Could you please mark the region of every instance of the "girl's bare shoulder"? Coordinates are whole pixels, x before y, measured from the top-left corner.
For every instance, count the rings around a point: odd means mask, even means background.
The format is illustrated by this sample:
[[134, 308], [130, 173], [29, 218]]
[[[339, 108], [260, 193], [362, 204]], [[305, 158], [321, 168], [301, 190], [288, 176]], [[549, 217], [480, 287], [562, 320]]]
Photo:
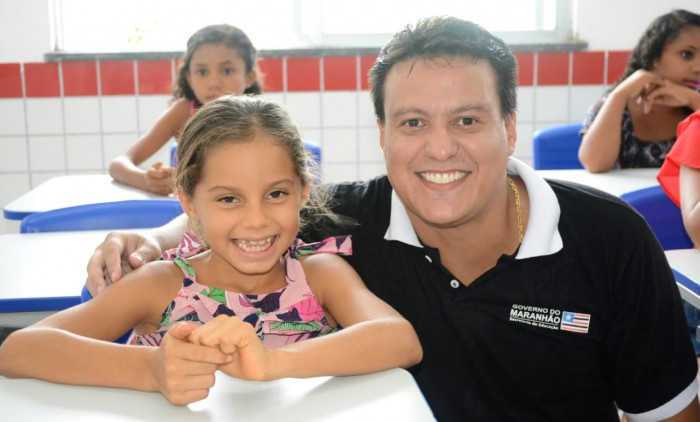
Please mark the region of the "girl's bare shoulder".
[[120, 283], [130, 284], [133, 283], [144, 289], [152, 289], [158, 291], [169, 290], [177, 288], [181, 285], [183, 274], [181, 269], [172, 261], [159, 260], [147, 263], [137, 270], [130, 273], [125, 276]]

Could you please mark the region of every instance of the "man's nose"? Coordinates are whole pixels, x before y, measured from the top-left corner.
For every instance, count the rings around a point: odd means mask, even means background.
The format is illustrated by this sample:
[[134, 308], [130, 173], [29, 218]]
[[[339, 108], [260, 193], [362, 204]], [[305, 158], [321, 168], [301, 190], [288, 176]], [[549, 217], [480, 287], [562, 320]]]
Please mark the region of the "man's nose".
[[458, 150], [458, 143], [449, 129], [448, 127], [435, 127], [426, 134], [425, 147], [425, 154], [438, 160], [444, 160], [448, 159], [456, 154]]

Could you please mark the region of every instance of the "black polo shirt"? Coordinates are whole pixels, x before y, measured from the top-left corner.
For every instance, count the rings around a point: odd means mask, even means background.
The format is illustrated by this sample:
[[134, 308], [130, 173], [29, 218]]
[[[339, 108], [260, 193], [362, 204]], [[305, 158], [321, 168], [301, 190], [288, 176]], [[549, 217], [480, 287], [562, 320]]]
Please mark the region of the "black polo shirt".
[[502, 256], [496, 266], [465, 287], [441, 265], [439, 252], [419, 242], [404, 209], [386, 177], [337, 185], [335, 212], [355, 219], [360, 225], [348, 231], [353, 237], [353, 256], [348, 259], [371, 290], [405, 316], [414, 325], [424, 349], [424, 360], [410, 370], [439, 421], [545, 420], [618, 421], [616, 406], [644, 420], [657, 420], [677, 414], [697, 395], [696, 359], [687, 334], [679, 293], [663, 252], [644, 220], [621, 200], [593, 189], [565, 182], [544, 181], [531, 169], [511, 158], [508, 171], [521, 177], [528, 188], [530, 215], [524, 241], [515, 256]]

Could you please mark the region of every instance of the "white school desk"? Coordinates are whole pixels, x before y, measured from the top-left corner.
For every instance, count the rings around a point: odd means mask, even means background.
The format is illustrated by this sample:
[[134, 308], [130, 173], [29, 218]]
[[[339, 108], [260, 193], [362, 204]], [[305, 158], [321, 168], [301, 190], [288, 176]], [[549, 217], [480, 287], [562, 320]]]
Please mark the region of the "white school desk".
[[87, 276], [86, 265], [96, 246], [103, 241], [108, 231], [82, 231], [80, 232], [62, 232], [0, 235], [0, 326], [13, 327], [22, 327], [34, 322], [57, 310], [79, 303], [79, 297]]
[[677, 250], [665, 251], [669, 264], [673, 270], [682, 298], [700, 310], [700, 252], [696, 249], [681, 249]]
[[[174, 420], [201, 421], [294, 420], [364, 421], [379, 420], [432, 421], [432, 415], [410, 374], [399, 369], [366, 376], [280, 380], [267, 383], [252, 383], [232, 379], [222, 374], [217, 374], [217, 382], [207, 399], [184, 407], [171, 406], [159, 393], [146, 393], [121, 389], [69, 386], [33, 380], [11, 380], [0, 377], [0, 420]], [[0, 310], [0, 326], [25, 326], [51, 313], [56, 300], [77, 303], [86, 277], [85, 266], [96, 245], [105, 238], [107, 231], [46, 233], [0, 235]], [[8, 309], [28, 309], [34, 312], [7, 312]]]
[[644, 169], [620, 169], [614, 170], [604, 173], [592, 173], [584, 169], [554, 170], [536, 170], [536, 173], [542, 177], [548, 179], [569, 181], [593, 187], [616, 196], [640, 189], [658, 185], [656, 178], [659, 168], [646, 168]]
[[204, 421], [208, 422], [225, 421], [366, 421], [384, 421], [421, 422], [434, 420], [431, 412], [411, 375], [403, 369], [394, 369], [369, 375], [342, 377], [324, 377], [305, 379], [285, 379], [268, 382], [250, 382], [238, 380], [217, 372], [215, 385], [206, 399], [186, 406], [170, 405], [162, 395], [123, 389], [74, 386], [56, 384], [35, 380], [14, 380], [0, 377], [0, 418], [9, 421], [76, 421]]
[[94, 175], [71, 175], [54, 177], [37, 186], [30, 191], [22, 195], [5, 206], [3, 212], [5, 219], [20, 220], [32, 213], [79, 205], [117, 201], [156, 198], [165, 197], [116, 182], [109, 175], [99, 174]]

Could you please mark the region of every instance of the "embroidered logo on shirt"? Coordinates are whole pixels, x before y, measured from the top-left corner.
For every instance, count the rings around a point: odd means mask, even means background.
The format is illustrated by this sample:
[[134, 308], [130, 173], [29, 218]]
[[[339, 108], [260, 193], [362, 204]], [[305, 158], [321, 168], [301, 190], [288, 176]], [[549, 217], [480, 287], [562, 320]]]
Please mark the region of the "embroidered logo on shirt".
[[561, 330], [575, 332], [584, 334], [588, 333], [590, 321], [590, 314], [586, 314], [534, 306], [513, 304], [511, 308], [509, 318], [510, 321], [526, 324], [532, 326], [554, 330]]
[[589, 326], [590, 322], [590, 314], [576, 313], [572, 312], [564, 311], [562, 316], [560, 329], [563, 330], [576, 332], [583, 333], [588, 333]]

